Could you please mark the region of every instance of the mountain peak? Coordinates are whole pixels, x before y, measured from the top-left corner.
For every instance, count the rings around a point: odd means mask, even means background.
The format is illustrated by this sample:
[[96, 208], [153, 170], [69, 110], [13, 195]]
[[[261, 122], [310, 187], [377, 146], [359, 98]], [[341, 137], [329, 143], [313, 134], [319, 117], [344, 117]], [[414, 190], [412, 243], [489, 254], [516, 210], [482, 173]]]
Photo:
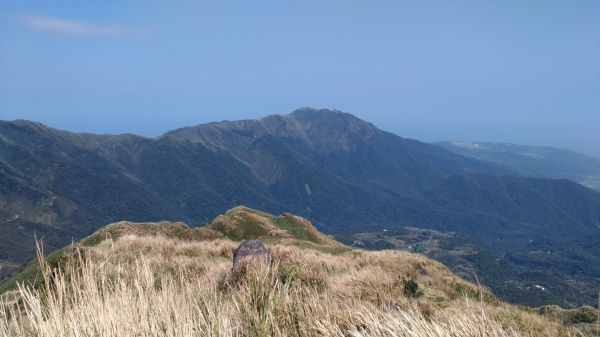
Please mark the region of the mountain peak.
[[287, 115], [292, 117], [302, 124], [312, 124], [315, 122], [334, 121], [359, 124], [377, 129], [373, 124], [363, 120], [351, 114], [335, 109], [320, 108], [322, 109], [307, 107], [302, 107]]
[[314, 117], [320, 115], [332, 115], [343, 116], [345, 115], [355, 117], [350, 114], [341, 111], [336, 109], [320, 108], [306, 107], [302, 107], [295, 110], [288, 115], [295, 117]]
[[199, 125], [175, 130], [166, 133], [158, 138], [167, 138], [196, 143], [201, 143], [210, 148], [222, 149], [229, 148], [231, 143], [240, 144], [248, 144], [266, 136], [272, 136], [277, 138], [296, 139], [307, 144], [313, 149], [324, 152], [339, 151], [347, 151], [355, 147], [360, 140], [372, 137], [381, 131], [373, 125], [350, 114], [335, 110], [304, 107], [296, 110], [286, 115], [273, 114], [261, 118], [236, 121], [224, 121]]

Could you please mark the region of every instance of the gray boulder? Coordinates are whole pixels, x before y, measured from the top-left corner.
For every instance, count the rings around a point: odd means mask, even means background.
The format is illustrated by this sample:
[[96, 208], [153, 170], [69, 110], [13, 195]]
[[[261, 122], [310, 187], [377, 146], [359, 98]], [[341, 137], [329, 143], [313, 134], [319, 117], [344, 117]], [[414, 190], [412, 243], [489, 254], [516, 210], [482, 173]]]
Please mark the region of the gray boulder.
[[264, 244], [260, 241], [256, 240], [245, 240], [234, 250], [233, 257], [233, 266], [232, 270], [236, 274], [240, 266], [241, 262], [249, 258], [254, 258], [260, 261], [262, 261], [268, 264], [271, 262], [271, 256]]

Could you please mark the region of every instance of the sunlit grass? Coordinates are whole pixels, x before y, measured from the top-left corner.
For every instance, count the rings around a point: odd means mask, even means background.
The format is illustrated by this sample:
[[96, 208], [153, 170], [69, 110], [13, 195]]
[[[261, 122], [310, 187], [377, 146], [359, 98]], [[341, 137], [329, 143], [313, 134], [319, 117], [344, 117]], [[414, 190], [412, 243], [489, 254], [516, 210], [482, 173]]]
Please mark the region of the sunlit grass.
[[[379, 252], [351, 251], [333, 254], [315, 249], [274, 243], [268, 246], [275, 260], [272, 265], [249, 261], [235, 279], [230, 272], [232, 251], [238, 243], [224, 239], [205, 241], [181, 241], [158, 236], [147, 237], [124, 235], [115, 240], [106, 240], [85, 249], [85, 254], [67, 259], [56, 269], [51, 268], [40, 258], [44, 279], [43, 285], [37, 288], [22, 285], [12, 296], [5, 296], [0, 307], [0, 336], [312, 336], [454, 336], [549, 336], [574, 335], [563, 327], [540, 316], [500, 302], [487, 291], [456, 278], [442, 265], [419, 255], [388, 251]], [[422, 293], [415, 297], [405, 295], [404, 286], [408, 280], [414, 280]]]

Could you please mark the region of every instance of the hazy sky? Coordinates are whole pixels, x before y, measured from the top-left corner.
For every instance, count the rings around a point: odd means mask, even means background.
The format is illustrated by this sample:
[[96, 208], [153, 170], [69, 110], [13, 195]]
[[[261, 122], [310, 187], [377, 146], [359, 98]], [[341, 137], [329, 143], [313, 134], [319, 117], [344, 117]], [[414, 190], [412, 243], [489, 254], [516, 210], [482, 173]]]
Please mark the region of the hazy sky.
[[63, 129], [108, 133], [131, 132], [153, 136], [173, 128], [226, 119], [252, 118], [274, 113], [286, 113], [303, 106], [334, 108], [349, 112], [397, 134], [426, 141], [453, 139], [469, 139], [560, 146], [600, 156], [600, 1], [499, 0], [495, 1], [256, 1], [0, 1], [0, 119], [32, 119]]

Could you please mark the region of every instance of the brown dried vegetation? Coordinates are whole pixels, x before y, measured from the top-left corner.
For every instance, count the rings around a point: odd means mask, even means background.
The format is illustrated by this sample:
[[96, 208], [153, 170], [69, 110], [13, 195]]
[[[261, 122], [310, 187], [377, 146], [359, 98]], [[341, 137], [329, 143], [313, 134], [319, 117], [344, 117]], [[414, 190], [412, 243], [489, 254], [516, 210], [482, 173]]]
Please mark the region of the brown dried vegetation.
[[[83, 240], [75, 254], [57, 268], [51, 268], [40, 258], [44, 279], [43, 286], [38, 288], [23, 285], [0, 303], [0, 336], [336, 336], [491, 336], [574, 336], [578, 334], [535, 313], [499, 301], [489, 291], [466, 282], [455, 276], [443, 265], [420, 255], [395, 251], [373, 252], [349, 249], [336, 242], [333, 247], [287, 238], [271, 239], [267, 245], [273, 257], [271, 264], [249, 261], [234, 281], [231, 276], [232, 251], [239, 243], [217, 235], [192, 237], [178, 234], [195, 231], [179, 224], [165, 223], [141, 226], [129, 223], [121, 223], [99, 231], [101, 239]], [[410, 280], [416, 282], [421, 293], [417, 296], [406, 296], [405, 285]]]

